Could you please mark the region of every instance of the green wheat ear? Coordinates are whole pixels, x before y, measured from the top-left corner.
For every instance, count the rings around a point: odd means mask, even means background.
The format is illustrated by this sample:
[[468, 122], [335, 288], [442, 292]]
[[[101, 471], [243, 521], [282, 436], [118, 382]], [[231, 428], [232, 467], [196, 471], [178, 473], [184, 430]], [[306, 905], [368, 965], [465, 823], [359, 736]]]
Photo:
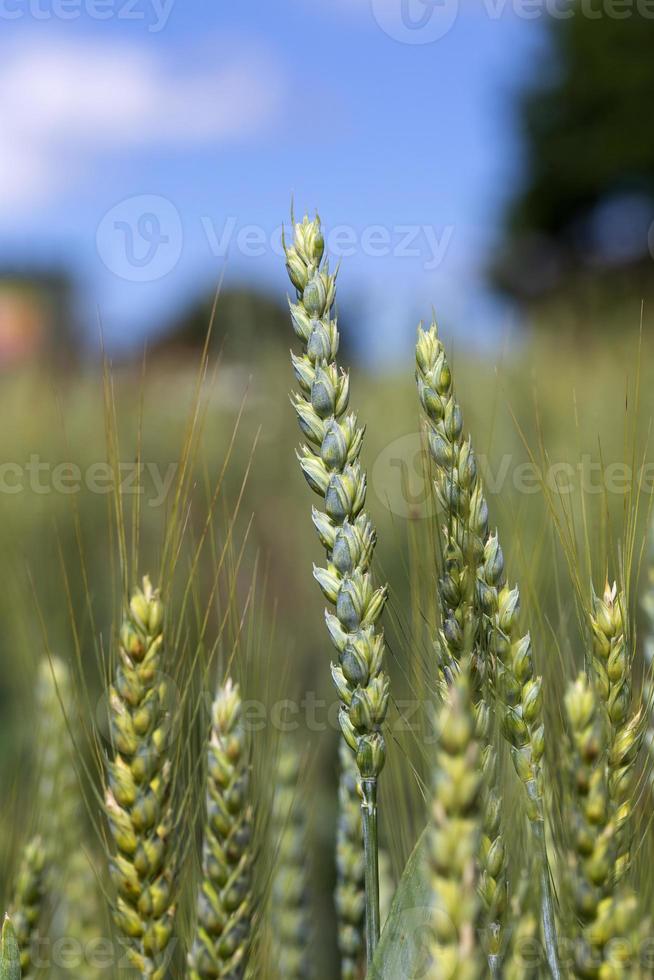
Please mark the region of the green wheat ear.
[[285, 246], [287, 271], [296, 292], [297, 302], [290, 304], [293, 329], [303, 348], [299, 356], [291, 355], [299, 390], [292, 399], [306, 441], [298, 455], [300, 466], [311, 489], [324, 501], [324, 510], [313, 509], [313, 521], [327, 556], [327, 568], [314, 568], [314, 576], [335, 613], [326, 613], [327, 628], [338, 656], [331, 673], [341, 702], [339, 720], [343, 737], [355, 755], [361, 780], [366, 883], [366, 948], [370, 965], [380, 932], [377, 827], [377, 781], [384, 765], [386, 748], [382, 729], [389, 701], [389, 681], [384, 669], [384, 641], [378, 622], [386, 602], [387, 588], [375, 588], [369, 571], [376, 540], [375, 530], [364, 509], [367, 480], [359, 461], [364, 432], [355, 415], [349, 412], [349, 376], [335, 362], [340, 339], [336, 321], [332, 316], [337, 282], [324, 259], [324, 244], [320, 220], [306, 217], [294, 226], [293, 244]]
[[429, 980], [479, 980], [487, 976], [487, 964], [478, 937], [482, 919], [481, 899], [479, 893], [480, 872], [478, 860], [482, 833], [483, 803], [482, 748], [476, 733], [476, 712], [471, 689], [470, 664], [467, 659], [445, 693], [445, 700], [438, 711], [438, 746], [435, 763], [430, 834], [430, 877], [432, 892], [432, 922], [433, 944]]
[[[82, 950], [87, 950], [92, 942], [101, 938], [103, 917], [96, 877], [84, 849], [84, 826], [83, 801], [78, 774], [79, 732], [74, 711], [74, 699], [70, 671], [61, 659], [53, 657], [43, 661], [40, 667], [37, 688], [39, 726], [39, 741], [42, 746], [38, 793], [39, 821], [49, 866], [48, 888], [55, 911], [51, 939], [66, 938], [76, 940]], [[99, 975], [99, 971], [86, 961], [84, 968], [86, 980]]]
[[[576, 977], [639, 977], [636, 966], [640, 943], [638, 929], [642, 922], [636, 896], [622, 881], [620, 855], [623, 851], [623, 824], [611, 793], [612, 771], [610, 744], [612, 734], [606, 723], [604, 699], [597, 686], [583, 673], [568, 689], [565, 700], [571, 743], [568, 780], [569, 788], [569, 822], [571, 826], [571, 851], [569, 855], [568, 881], [574, 920], [582, 924], [574, 936], [574, 972]], [[621, 967], [617, 972], [614, 944], [620, 948]]]
[[11, 916], [20, 952], [20, 964], [25, 980], [29, 980], [37, 974], [33, 967], [32, 953], [34, 944], [37, 939], [44, 910], [47, 892], [47, 876], [48, 868], [46, 851], [41, 838], [37, 836], [31, 839], [24, 849], [14, 891]]
[[158, 592], [145, 577], [142, 589], [134, 590], [121, 628], [116, 669], [110, 692], [110, 722], [114, 757], [107, 762], [106, 814], [115, 849], [110, 860], [110, 873], [118, 895], [114, 916], [130, 962], [143, 977], [159, 980], [164, 977], [174, 921], [172, 854], [170, 840], [172, 817], [170, 805], [170, 764], [167, 754], [169, 719], [166, 707], [167, 687], [162, 675], [164, 609]]
[[654, 796], [654, 521], [650, 527], [649, 538], [649, 549], [647, 571], [647, 584], [641, 602], [642, 608], [646, 621], [646, 631], [643, 645], [645, 661], [645, 675], [643, 681], [643, 702], [646, 714], [646, 726], [644, 738], [644, 743], [649, 757], [648, 774], [650, 791]]
[[611, 890], [612, 869], [615, 861], [615, 844], [610, 823], [610, 806], [605, 759], [606, 743], [605, 729], [600, 713], [600, 702], [594, 686], [582, 673], [566, 692], [565, 705], [570, 741], [570, 752], [568, 764], [568, 818], [570, 822], [570, 850], [568, 862], [567, 881], [573, 921], [581, 922], [581, 930], [576, 937], [575, 960], [576, 974], [583, 977], [592, 960], [591, 939], [598, 919], [601, 902]]
[[188, 960], [190, 980], [209, 980], [213, 978], [240, 980], [244, 973], [250, 948], [253, 907], [252, 880], [252, 809], [249, 799], [250, 766], [248, 741], [242, 714], [242, 704], [239, 688], [228, 679], [219, 691], [213, 704], [211, 732], [208, 750], [207, 807], [203, 846], [202, 878], [197, 901], [197, 932]]
[[0, 980], [21, 980], [21, 971], [20, 954], [16, 935], [11, 921], [9, 917], [5, 915], [0, 942]]
[[616, 847], [614, 874], [616, 881], [620, 881], [628, 870], [631, 858], [631, 835], [629, 831], [635, 800], [634, 786], [636, 761], [642, 741], [642, 717], [640, 711], [632, 712], [632, 676], [633, 654], [625, 626], [626, 598], [623, 592], [619, 594], [615, 582], [611, 588], [607, 582], [602, 599], [593, 592], [591, 622], [593, 645], [592, 664], [598, 692], [608, 719], [608, 788], [612, 809], [612, 821]]
[[496, 534], [489, 527], [488, 508], [470, 437], [465, 434], [462, 411], [455, 397], [452, 374], [435, 322], [426, 330], [419, 328], [416, 350], [416, 374], [419, 396], [427, 419], [429, 450], [434, 466], [436, 496], [445, 515], [444, 526], [443, 572], [438, 585], [442, 622], [437, 642], [443, 687], [447, 685], [447, 677], [457, 672], [462, 658], [471, 654], [470, 677], [479, 735], [485, 746], [482, 764], [486, 779], [481, 892], [485, 901], [487, 925], [484, 933], [491, 972], [498, 977], [507, 940], [504, 934], [507, 910], [506, 865], [498, 799], [493, 790], [495, 760], [490, 738], [491, 687], [496, 694], [503, 732], [509, 744], [515, 768], [524, 786], [527, 810], [539, 850], [543, 928], [552, 976], [560, 978], [554, 908], [545, 842], [544, 821], [545, 815], [542, 759], [545, 750], [541, 679], [535, 676], [530, 635], [519, 632], [519, 589], [509, 587], [505, 575], [503, 554]]
[[279, 977], [285, 980], [308, 980], [313, 976], [312, 963], [312, 936], [310, 898], [307, 868], [307, 822], [305, 801], [299, 785], [300, 759], [297, 749], [290, 745], [283, 745], [276, 769], [276, 780], [273, 804], [272, 839], [275, 861], [271, 895], [271, 922], [273, 937], [274, 962]]

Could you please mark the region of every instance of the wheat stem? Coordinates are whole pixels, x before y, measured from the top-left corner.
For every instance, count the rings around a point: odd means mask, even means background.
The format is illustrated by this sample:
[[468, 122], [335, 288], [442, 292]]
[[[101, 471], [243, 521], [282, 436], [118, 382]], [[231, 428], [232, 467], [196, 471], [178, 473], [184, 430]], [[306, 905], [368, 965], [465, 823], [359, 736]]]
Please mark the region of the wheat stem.
[[361, 779], [362, 808], [362, 822], [364, 849], [365, 883], [367, 901], [366, 930], [366, 946], [368, 961], [371, 962], [380, 933], [379, 865], [378, 858], [378, 824], [377, 779]]
[[249, 802], [250, 762], [239, 688], [228, 679], [218, 692], [212, 707], [211, 735], [208, 749], [207, 810], [203, 847], [202, 877], [197, 900], [197, 932], [189, 958], [190, 980], [208, 980], [212, 978], [240, 980], [244, 973], [250, 948], [253, 904], [252, 887], [252, 808]]
[[386, 588], [374, 589], [369, 570], [375, 543], [375, 531], [364, 509], [367, 481], [358, 461], [364, 433], [354, 414], [348, 414], [349, 378], [336, 364], [339, 336], [336, 320], [331, 318], [337, 280], [323, 260], [324, 245], [319, 218], [311, 221], [306, 217], [294, 226], [293, 244], [285, 247], [287, 268], [298, 299], [291, 306], [292, 324], [303, 348], [301, 356], [291, 356], [300, 391], [294, 397], [294, 404], [306, 442], [299, 454], [300, 465], [310, 487], [324, 500], [325, 511], [313, 511], [313, 521], [327, 555], [328, 565], [313, 572], [327, 600], [335, 606], [335, 614], [326, 613], [328, 631], [338, 654], [338, 662], [332, 665], [332, 675], [341, 703], [339, 719], [343, 737], [355, 755], [363, 787], [362, 809], [365, 847], [367, 961], [371, 963], [379, 932], [376, 781], [384, 765], [385, 743], [382, 731], [389, 699], [389, 680], [383, 669], [384, 638], [377, 624], [386, 600]]
[[116, 670], [110, 690], [110, 720], [114, 755], [107, 763], [108, 784], [105, 795], [105, 809], [115, 849], [110, 861], [110, 871], [117, 893], [114, 918], [126, 947], [128, 959], [145, 979], [161, 980], [166, 972], [166, 960], [174, 922], [173, 885], [173, 857], [170, 844], [172, 817], [170, 806], [170, 763], [167, 757], [169, 719], [166, 709], [167, 685], [162, 673], [164, 609], [159, 594], [145, 577], [142, 589], [134, 590], [121, 628]]

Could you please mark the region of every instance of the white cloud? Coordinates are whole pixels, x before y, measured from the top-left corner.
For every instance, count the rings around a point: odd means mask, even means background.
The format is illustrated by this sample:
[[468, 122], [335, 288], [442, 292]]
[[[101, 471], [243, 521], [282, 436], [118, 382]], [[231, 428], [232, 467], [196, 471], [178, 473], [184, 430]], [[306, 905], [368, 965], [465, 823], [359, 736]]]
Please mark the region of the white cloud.
[[75, 171], [80, 177], [101, 153], [133, 152], [137, 148], [190, 146], [229, 141], [255, 132], [276, 118], [283, 100], [283, 82], [277, 69], [259, 52], [240, 51], [233, 46], [228, 56], [206, 58], [191, 67], [177, 65], [154, 50], [127, 44], [88, 41], [36, 43], [0, 47], [0, 138], [3, 148], [0, 157], [0, 213], [44, 201]]

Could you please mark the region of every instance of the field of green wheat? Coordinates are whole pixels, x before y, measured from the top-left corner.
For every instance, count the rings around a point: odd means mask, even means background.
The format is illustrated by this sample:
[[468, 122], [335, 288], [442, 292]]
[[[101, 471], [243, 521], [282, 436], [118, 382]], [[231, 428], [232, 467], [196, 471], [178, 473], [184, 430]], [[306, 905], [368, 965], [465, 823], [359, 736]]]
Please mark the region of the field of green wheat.
[[654, 364], [646, 331], [616, 329], [583, 351], [543, 337], [473, 357], [428, 317], [417, 331], [415, 357], [390, 375], [351, 370], [340, 358], [335, 276], [317, 219], [303, 218], [286, 242], [291, 363], [272, 351], [246, 365], [204, 353], [197, 363], [113, 365], [67, 377], [35, 371], [3, 379], [0, 484], [0, 710], [2, 936], [0, 978], [300, 978], [356, 980], [475, 980], [479, 978], [641, 978], [654, 976], [652, 795], [654, 791], [654, 535], [650, 532], [653, 479], [649, 428], [654, 409]]

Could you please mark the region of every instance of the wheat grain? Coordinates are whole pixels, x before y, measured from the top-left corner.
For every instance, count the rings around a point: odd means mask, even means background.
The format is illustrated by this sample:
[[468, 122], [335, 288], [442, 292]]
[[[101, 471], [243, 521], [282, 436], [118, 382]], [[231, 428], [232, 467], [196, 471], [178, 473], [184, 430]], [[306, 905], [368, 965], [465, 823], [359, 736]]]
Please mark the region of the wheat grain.
[[312, 975], [312, 937], [309, 888], [307, 869], [307, 854], [308, 848], [305, 805], [299, 790], [300, 756], [293, 745], [283, 745], [276, 769], [276, 782], [274, 794], [272, 831], [275, 865], [272, 889], [272, 910], [271, 921], [274, 944], [274, 962], [281, 980], [308, 980]]
[[469, 661], [463, 661], [459, 672], [446, 691], [445, 700], [438, 713], [438, 748], [435, 761], [430, 840], [430, 874], [433, 908], [432, 928], [434, 939], [429, 980], [479, 980], [486, 975], [485, 961], [477, 935], [481, 921], [481, 901], [478, 890], [480, 876], [478, 859], [481, 837], [483, 795], [482, 748], [476, 736], [476, 711], [472, 696]]
[[196, 936], [188, 960], [191, 980], [206, 980], [219, 977], [225, 980], [239, 980], [244, 976], [250, 945], [253, 906], [252, 881], [252, 809], [249, 799], [250, 768], [248, 743], [243, 719], [242, 702], [238, 686], [228, 678], [219, 691], [212, 706], [212, 724], [208, 751], [207, 810], [203, 846], [202, 879], [198, 894]]
[[173, 858], [170, 840], [172, 821], [170, 805], [170, 763], [167, 757], [169, 719], [166, 707], [167, 686], [162, 674], [164, 609], [158, 592], [145, 577], [142, 589], [134, 590], [121, 629], [116, 670], [110, 689], [110, 723], [114, 755], [107, 763], [106, 813], [115, 848], [110, 860], [110, 871], [117, 893], [114, 916], [130, 961], [143, 977], [159, 980], [164, 976], [174, 920], [173, 882], [174, 878]]
[[377, 780], [385, 761], [385, 743], [382, 731], [389, 699], [389, 682], [383, 668], [384, 641], [377, 624], [386, 600], [386, 587], [375, 589], [369, 570], [375, 543], [375, 531], [365, 511], [366, 479], [358, 461], [364, 432], [353, 413], [348, 414], [349, 378], [336, 364], [339, 336], [336, 320], [331, 318], [337, 282], [323, 259], [324, 245], [319, 218], [309, 222], [308, 216], [294, 226], [294, 242], [285, 248], [288, 273], [297, 293], [297, 302], [291, 304], [292, 323], [303, 349], [300, 356], [291, 355], [299, 390], [293, 401], [306, 442], [299, 454], [300, 465], [310, 487], [324, 500], [325, 511], [313, 510], [313, 521], [327, 554], [328, 568], [316, 568], [313, 572], [327, 600], [336, 608], [326, 615], [328, 632], [338, 653], [338, 663], [332, 665], [332, 674], [341, 703], [339, 719], [344, 738], [356, 756], [361, 779], [364, 844], [366, 855], [366, 949], [370, 963], [379, 934], [379, 892], [377, 846]]

